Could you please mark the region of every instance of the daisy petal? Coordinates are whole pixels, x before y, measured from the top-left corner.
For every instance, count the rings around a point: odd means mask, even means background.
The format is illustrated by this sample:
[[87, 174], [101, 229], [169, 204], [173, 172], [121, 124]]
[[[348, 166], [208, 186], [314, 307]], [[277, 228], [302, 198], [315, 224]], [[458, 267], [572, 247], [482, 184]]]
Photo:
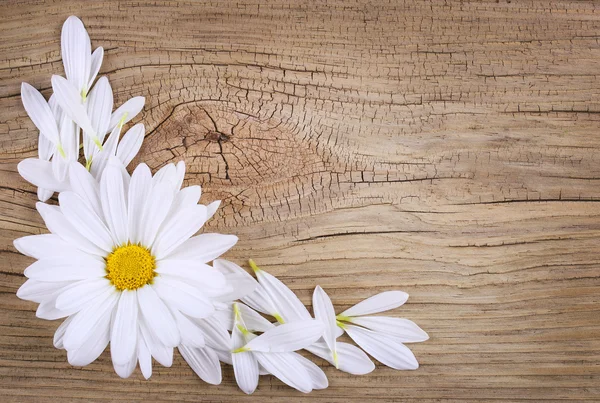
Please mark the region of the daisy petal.
[[[237, 384], [242, 391], [247, 394], [252, 394], [258, 385], [259, 373], [258, 363], [253, 353], [247, 352], [240, 352], [232, 354], [232, 363]], [[235, 349], [241, 347], [244, 343], [244, 339], [243, 335], [237, 326], [235, 326], [232, 333], [233, 347]]]
[[175, 213], [171, 219], [164, 222], [158, 233], [155, 241], [152, 247], [152, 251], [157, 259], [163, 259], [179, 246], [187, 240], [199, 230], [206, 221], [206, 207], [202, 205], [194, 205]]
[[34, 124], [38, 129], [46, 138], [50, 142], [55, 145], [60, 144], [59, 135], [56, 121], [50, 107], [42, 95], [32, 86], [23, 82], [21, 86], [21, 96], [23, 105], [27, 113]]
[[325, 389], [329, 386], [327, 378], [323, 370], [311, 361], [297, 353], [294, 353], [294, 356], [299, 363], [301, 365], [305, 368], [310, 377], [312, 381], [312, 388], [315, 390], [320, 390]]
[[92, 279], [79, 281], [61, 290], [57, 297], [55, 305], [57, 309], [77, 312], [86, 307], [88, 303], [100, 295], [107, 289], [111, 287], [109, 280], [102, 278], [96, 278]]
[[323, 337], [326, 343], [335, 355], [336, 347], [336, 336], [335, 329], [337, 328], [336, 321], [336, 317], [333, 305], [330, 298], [320, 286], [317, 286], [314, 291], [313, 296], [313, 307], [315, 318], [323, 323], [325, 331], [324, 332]]
[[[258, 313], [244, 304], [238, 303], [238, 308], [243, 319], [246, 329], [258, 332], [265, 332], [274, 327], [275, 325], [270, 322]], [[218, 317], [221, 321], [230, 331], [233, 329], [234, 315], [231, 305], [228, 305], [225, 309], [217, 312]]]
[[155, 239], [160, 226], [167, 215], [173, 199], [173, 195], [168, 184], [155, 184], [150, 192], [146, 201], [142, 220], [140, 224], [141, 243], [145, 245], [152, 245]]
[[[375, 369], [375, 365], [363, 351], [354, 345], [342, 342], [336, 342], [336, 348], [338, 357], [337, 362], [337, 368], [342, 371], [355, 375], [363, 375], [371, 372]], [[336, 364], [332, 352], [325, 342], [317, 342], [306, 348], [307, 351], [326, 360], [335, 366]]]
[[39, 202], [36, 203], [36, 207], [43, 219], [47, 228], [53, 233], [69, 244], [78, 249], [93, 255], [101, 256], [105, 256], [106, 252], [99, 248], [94, 244], [81, 236], [81, 235], [68, 221], [58, 207], [49, 205], [44, 203]]
[[205, 264], [190, 260], [183, 260], [165, 259], [157, 262], [156, 272], [170, 276], [174, 276], [186, 281], [191, 281], [198, 284], [207, 286], [212, 288], [219, 289], [226, 285], [226, 281], [225, 277], [222, 273], [210, 266]]
[[166, 347], [174, 347], [178, 345], [180, 341], [180, 337], [175, 320], [165, 305], [158, 296], [151, 286], [145, 286], [137, 290], [137, 295], [140, 309], [145, 322], [148, 326], [149, 330], [154, 333], [159, 341]]
[[76, 256], [58, 257], [42, 259], [37, 261], [25, 269], [24, 273], [26, 277], [40, 281], [53, 282], [70, 281], [100, 278], [106, 275], [104, 264], [97, 259], [83, 255], [74, 255]]
[[152, 374], [152, 359], [150, 351], [145, 342], [143, 336], [142, 338], [140, 334], [138, 337], [138, 357], [140, 369], [145, 379], [149, 379]]
[[214, 216], [214, 215], [217, 211], [221, 203], [220, 199], [207, 205], [207, 220], [208, 220]]
[[61, 76], [53, 75], [51, 81], [52, 86], [57, 102], [65, 112], [65, 114], [79, 126], [82, 128], [85, 134], [91, 137], [96, 145], [100, 144], [99, 140], [88, 115], [85, 107], [81, 102], [81, 95], [77, 89], [71, 83]]
[[198, 204], [201, 194], [201, 186], [190, 186], [183, 189], [177, 193], [173, 201], [169, 215], [167, 219], [168, 220], [175, 215], [178, 211]]
[[253, 293], [258, 286], [257, 281], [243, 269], [235, 263], [222, 259], [215, 259], [213, 262], [213, 267], [217, 270], [224, 274], [227, 282], [228, 288], [225, 293], [221, 293], [215, 297], [218, 301], [226, 302], [240, 299]]
[[182, 356], [192, 369], [201, 379], [210, 384], [217, 385], [221, 383], [222, 378], [220, 362], [219, 362], [217, 354], [210, 348], [191, 348], [181, 344], [178, 349]]
[[63, 25], [61, 35], [61, 52], [66, 76], [76, 87], [80, 91], [85, 90], [89, 79], [89, 73], [91, 61], [91, 46], [89, 37], [80, 19], [74, 16], [70, 16]]
[[205, 318], [214, 314], [214, 308], [211, 302], [197, 291], [197, 289], [181, 281], [160, 276], [156, 278], [152, 287], [158, 296], [168, 305], [179, 310], [185, 314], [195, 318]]
[[136, 350], [137, 336], [137, 329], [138, 307], [136, 291], [123, 290], [121, 294], [112, 323], [111, 330], [111, 356], [113, 363], [122, 365], [127, 364], [128, 360]]
[[115, 166], [109, 165], [104, 171], [100, 183], [100, 194], [104, 216], [114, 240], [117, 245], [123, 245], [127, 243], [128, 239], [128, 223], [126, 199], [122, 175], [119, 169]]
[[46, 202], [54, 193], [54, 191], [53, 190], [45, 189], [40, 187], [39, 186], [37, 190], [38, 200], [42, 202]]
[[128, 217], [129, 239], [134, 244], [141, 241], [141, 225], [142, 215], [147, 198], [152, 182], [152, 176], [150, 170], [146, 164], [140, 163], [136, 168], [132, 174], [128, 192]]
[[281, 315], [285, 322], [300, 321], [311, 319], [311, 317], [307, 309], [293, 292], [284, 284], [280, 280], [268, 273], [260, 269], [252, 263], [253, 267], [259, 282], [269, 296], [271, 300], [275, 303], [279, 313]]
[[52, 164], [51, 162], [33, 158], [29, 158], [20, 162], [17, 166], [19, 174], [27, 181], [38, 187], [59, 192], [69, 190], [69, 186], [67, 181], [60, 181], [54, 177]]
[[77, 228], [77, 231], [91, 242], [107, 252], [111, 252], [114, 245], [111, 235], [103, 222], [94, 212], [92, 208], [87, 204], [76, 193], [68, 191], [59, 194], [59, 200], [61, 211], [73, 227]]
[[82, 253], [54, 234], [42, 234], [40, 235], [31, 235], [16, 239], [13, 243], [16, 249], [21, 253], [25, 255], [39, 260], [44, 258], [57, 257], [64, 255], [75, 253]]
[[87, 203], [91, 206], [95, 213], [100, 216], [103, 213], [99, 201], [100, 199], [99, 194], [98, 183], [93, 177], [80, 163], [73, 161], [69, 166], [69, 176], [71, 189], [83, 199]]
[[[113, 105], [113, 93], [107, 77], [101, 77], [95, 86], [90, 92], [87, 102], [87, 111], [92, 127], [97, 135], [101, 144], [106, 134]], [[84, 139], [84, 153], [85, 159], [89, 161], [91, 157], [99, 151], [91, 137], [87, 136]]]
[[372, 316], [370, 317], [363, 317], [351, 318], [351, 322], [376, 332], [383, 333], [389, 336], [393, 336], [398, 341], [402, 343], [421, 342], [428, 340], [429, 338], [428, 334], [420, 328], [417, 324], [410, 320], [402, 318]]
[[124, 379], [129, 378], [135, 369], [137, 362], [137, 347], [136, 345], [134, 351], [132, 354], [125, 362], [124, 364], [119, 364], [113, 361], [113, 367], [116, 373], [120, 377]]
[[207, 346], [214, 349], [226, 350], [230, 350], [230, 336], [225, 327], [213, 316], [207, 318], [194, 320], [194, 323], [200, 327], [203, 331], [206, 343]]
[[138, 123], [128, 130], [122, 138], [118, 145], [116, 152], [116, 157], [126, 166], [132, 161], [139, 151], [144, 139], [145, 129], [143, 123]]
[[241, 298], [242, 302], [243, 302], [253, 309], [259, 312], [275, 317], [278, 321], [283, 322], [283, 318], [278, 314], [273, 301], [272, 301], [262, 285], [258, 284], [256, 287], [254, 292]]
[[218, 257], [234, 246], [238, 239], [237, 236], [211, 233], [197, 235], [184, 242], [169, 255], [170, 259], [187, 260], [195, 260], [202, 263], [210, 262]]
[[67, 353], [68, 362], [74, 366], [85, 366], [96, 360], [107, 347], [109, 340], [110, 313], [107, 312], [100, 318], [94, 326], [87, 339], [83, 342], [79, 348], [68, 350]]
[[162, 365], [166, 367], [171, 367], [173, 360], [173, 348], [164, 346], [153, 333], [149, 330], [143, 317], [139, 316], [138, 321], [140, 332], [145, 343], [152, 356]]
[[143, 108], [145, 102], [145, 98], [140, 96], [131, 98], [113, 112], [111, 116], [108, 128], [108, 131], [112, 131], [115, 127], [119, 126], [121, 127], [135, 117]]
[[271, 352], [289, 352], [301, 349], [310, 345], [319, 339], [323, 334], [324, 328], [322, 322], [311, 319], [302, 321], [283, 324], [273, 328], [265, 332], [248, 343], [244, 348], [250, 351]]
[[74, 350], [80, 348], [89, 338], [89, 337], [97, 332], [97, 328], [104, 319], [108, 317], [107, 325], [110, 320], [110, 316], [118, 300], [119, 293], [112, 289], [107, 289], [106, 292], [97, 297], [94, 302], [90, 303], [87, 307], [79, 312], [74, 318], [66, 331], [63, 342], [64, 345], [67, 350]]
[[75, 316], [71, 316], [66, 319], [61, 324], [57, 329], [54, 335], [53, 342], [54, 347], [58, 349], [64, 349], [63, 342], [64, 335], [68, 326], [73, 318]]
[[[87, 88], [92, 88], [93, 83], [100, 69], [103, 59], [104, 53], [104, 49], [101, 47], [97, 47], [91, 55], [90, 62], [90, 73]], [[98, 133], [102, 135], [106, 133], [104, 133]]]
[[16, 296], [21, 299], [40, 303], [50, 298], [60, 290], [72, 283], [69, 281], [49, 282], [45, 282], [29, 279], [17, 290]]
[[417, 369], [419, 365], [414, 355], [411, 350], [395, 339], [386, 335], [356, 326], [350, 325], [345, 325], [345, 329], [348, 335], [363, 349], [370, 355], [385, 365], [392, 368], [400, 370], [412, 370]]
[[184, 315], [175, 309], [171, 310], [171, 311], [177, 323], [181, 336], [181, 344], [191, 347], [197, 348], [201, 348], [205, 347], [205, 342], [204, 335], [201, 329], [194, 323]]
[[369, 315], [393, 309], [402, 305], [407, 301], [408, 297], [407, 293], [400, 291], [389, 291], [387, 292], [383, 292], [367, 299], [357, 304], [341, 313], [340, 316], [352, 317], [357, 316]]
[[313, 382], [304, 365], [298, 365], [298, 362], [295, 358], [294, 353], [267, 353], [255, 352], [254, 354], [258, 361], [264, 368], [269, 373], [275, 376], [287, 385], [304, 393], [309, 393], [312, 389]]

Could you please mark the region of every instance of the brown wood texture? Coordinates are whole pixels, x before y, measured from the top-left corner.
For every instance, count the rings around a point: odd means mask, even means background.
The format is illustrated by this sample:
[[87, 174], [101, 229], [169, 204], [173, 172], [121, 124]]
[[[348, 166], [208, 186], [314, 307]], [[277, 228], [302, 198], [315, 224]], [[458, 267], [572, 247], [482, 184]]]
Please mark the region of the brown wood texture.
[[[0, 4], [0, 340], [0, 393], [2, 401], [266, 401], [270, 402], [505, 401], [600, 400], [600, 80], [600, 3], [592, 1], [401, 1], [152, 1], [8, 1]], [[109, 352], [84, 369], [69, 366], [64, 352], [52, 348], [52, 335], [58, 323], [35, 318], [35, 304], [15, 298], [30, 259], [18, 254], [11, 243], [14, 238], [46, 231], [35, 209], [35, 189], [17, 175], [17, 161], [36, 155], [37, 132], [21, 106], [19, 84], [25, 80], [49, 95], [50, 75], [63, 72], [60, 51], [60, 26], [71, 13], [82, 18], [94, 44], [107, 50], [101, 73], [109, 77], [117, 104], [134, 95], [146, 96], [146, 109], [133, 123], [144, 122], [148, 132], [137, 162], [146, 161], [152, 169], [183, 158], [187, 164], [186, 184], [202, 184], [204, 201], [223, 199], [223, 207], [207, 228], [240, 236], [240, 243], [226, 256], [242, 265], [249, 257], [290, 286], [308, 306], [315, 285], [324, 286], [339, 310], [383, 290], [400, 289], [412, 295], [407, 304], [392, 313], [416, 321], [432, 336], [428, 342], [411, 345], [422, 367], [416, 371], [395, 371], [380, 365], [370, 375], [358, 377], [343, 373], [317, 359], [330, 379], [330, 388], [303, 396], [272, 377], [262, 377], [257, 393], [248, 398], [237, 389], [231, 367], [224, 367], [224, 382], [217, 387], [202, 383], [178, 354], [171, 369], [155, 365], [153, 378], [145, 382], [139, 372], [123, 381], [112, 370]]]

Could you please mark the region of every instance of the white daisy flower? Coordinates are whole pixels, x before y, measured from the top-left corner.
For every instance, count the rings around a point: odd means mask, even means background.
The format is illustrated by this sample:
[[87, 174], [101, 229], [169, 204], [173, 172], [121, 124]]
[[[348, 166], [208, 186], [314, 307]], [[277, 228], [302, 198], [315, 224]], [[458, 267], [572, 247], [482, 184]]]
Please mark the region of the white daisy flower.
[[146, 164], [140, 164], [130, 177], [121, 162], [112, 156], [103, 172], [99, 183], [79, 163], [72, 163], [69, 168], [71, 190], [59, 193], [59, 207], [38, 202], [37, 207], [51, 233], [24, 237], [15, 241], [15, 246], [21, 253], [39, 259], [24, 271], [28, 279], [17, 294], [20, 298], [40, 303], [36, 316], [46, 319], [67, 318], [56, 332], [55, 345], [67, 350], [70, 364], [80, 366], [87, 365], [97, 358], [110, 342], [112, 359], [115, 370], [121, 377], [129, 377], [139, 360], [144, 376], [149, 376], [151, 356], [164, 365], [171, 365], [173, 348], [195, 336], [186, 331], [193, 319], [209, 329], [219, 321], [212, 317], [219, 302], [215, 297], [231, 292], [224, 274], [207, 264], [233, 246], [238, 238], [232, 235], [204, 234], [194, 236], [211, 214], [206, 206], [198, 204], [201, 192], [199, 185], [181, 189], [185, 169], [183, 163], [168, 165], [152, 176]]
[[369, 354], [383, 364], [389, 367], [400, 370], [413, 370], [418, 368], [419, 364], [410, 349], [402, 343], [421, 342], [429, 339], [429, 335], [413, 322], [407, 319], [379, 316], [366, 316], [393, 309], [402, 305], [408, 300], [408, 294], [401, 291], [389, 291], [378, 294], [363, 301], [344, 311], [336, 317], [338, 326], [342, 328], [357, 344]]
[[257, 387], [261, 367], [264, 373], [270, 373], [288, 385], [306, 394], [314, 389], [322, 389], [328, 386], [327, 378], [321, 369], [310, 361], [294, 352], [315, 342], [323, 333], [323, 325], [318, 321], [312, 319], [284, 324], [269, 329], [259, 336], [250, 331], [246, 325], [238, 304], [234, 302], [233, 306], [234, 316], [234, 325], [232, 335], [232, 362], [237, 383], [241, 390], [247, 394], [253, 393]]

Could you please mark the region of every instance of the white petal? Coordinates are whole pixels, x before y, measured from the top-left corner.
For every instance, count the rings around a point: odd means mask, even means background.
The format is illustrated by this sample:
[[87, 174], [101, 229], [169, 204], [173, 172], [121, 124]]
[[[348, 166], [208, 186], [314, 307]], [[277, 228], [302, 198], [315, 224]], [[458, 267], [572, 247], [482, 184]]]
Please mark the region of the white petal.
[[269, 353], [255, 352], [254, 354], [258, 361], [264, 368], [268, 372], [272, 374], [289, 386], [298, 390], [304, 393], [309, 393], [312, 389], [313, 382], [305, 367], [297, 363], [294, 353]]
[[113, 287], [108, 279], [102, 277], [92, 279], [79, 281], [61, 290], [56, 300], [55, 306], [60, 310], [77, 312], [85, 308], [90, 301], [92, 301], [108, 289]]
[[214, 308], [211, 302], [198, 291], [198, 289], [189, 285], [184, 282], [162, 276], [159, 276], [154, 279], [153, 289], [163, 301], [171, 307], [175, 308], [188, 315], [195, 318], [205, 318], [214, 314]]
[[58, 235], [52, 234], [42, 234], [40, 235], [31, 235], [16, 239], [13, 243], [16, 249], [21, 253], [25, 255], [39, 260], [45, 258], [82, 253], [63, 240]]
[[69, 80], [77, 87], [78, 91], [84, 90], [89, 80], [90, 60], [91, 46], [89, 37], [81, 21], [76, 16], [70, 16], [63, 25], [61, 36], [61, 52], [66, 75]]
[[232, 357], [232, 353], [228, 350], [221, 350], [213, 349], [217, 355], [220, 361], [229, 365], [233, 365]]
[[[253, 353], [249, 352], [232, 353], [232, 363], [234, 368], [234, 372], [237, 384], [242, 391], [247, 394], [252, 394], [258, 385], [259, 373], [258, 363]], [[232, 336], [234, 340], [233, 348], [237, 348], [240, 341], [243, 343], [243, 337], [240, 331], [237, 327], [234, 327]]]
[[389, 367], [400, 370], [412, 370], [417, 369], [419, 365], [411, 350], [393, 338], [373, 331], [356, 326], [350, 325], [345, 325], [345, 329], [348, 335], [363, 349], [369, 354], [383, 364]]
[[176, 194], [167, 219], [168, 220], [181, 210], [198, 204], [201, 194], [201, 186], [191, 186], [183, 189]]
[[326, 343], [335, 354], [336, 348], [336, 317], [333, 305], [330, 298], [320, 286], [317, 286], [314, 291], [313, 296], [313, 310], [316, 319], [323, 323], [325, 329], [323, 337]]
[[27, 113], [34, 124], [38, 129], [52, 144], [56, 145], [60, 144], [59, 135], [56, 121], [50, 107], [42, 95], [33, 87], [26, 83], [22, 83], [21, 90], [22, 103]]
[[197, 232], [205, 222], [206, 218], [206, 207], [202, 205], [195, 205], [182, 210], [173, 215], [169, 220], [165, 220], [159, 231], [151, 250], [157, 259], [162, 259], [168, 256], [175, 249]]
[[283, 318], [277, 313], [277, 309], [275, 307], [275, 303], [272, 301], [262, 285], [258, 284], [256, 287], [254, 292], [241, 298], [242, 302], [243, 302], [255, 310], [268, 315], [275, 317], [278, 321], [282, 322]]
[[149, 330], [143, 317], [139, 316], [138, 319], [139, 329], [144, 341], [152, 356], [162, 365], [166, 367], [171, 367], [173, 360], [173, 348], [164, 346], [158, 339], [154, 333]]
[[371, 297], [357, 304], [343, 312], [339, 315], [348, 317], [357, 316], [368, 315], [393, 309], [400, 306], [406, 302], [408, 298], [408, 294], [401, 291], [387, 291], [389, 292], [384, 292]]
[[148, 330], [154, 333], [159, 341], [166, 347], [174, 347], [178, 345], [180, 341], [180, 337], [175, 320], [165, 305], [158, 296], [151, 286], [145, 286], [138, 289], [137, 293], [140, 310], [143, 316], [145, 322], [148, 326]]
[[253, 266], [259, 282], [274, 303], [279, 313], [286, 323], [293, 321], [299, 321], [311, 319], [311, 317], [307, 309], [292, 291], [278, 279], [270, 274], [255, 266]]
[[124, 379], [129, 378], [135, 369], [137, 362], [137, 346], [136, 344], [134, 351], [128, 359], [126, 359], [124, 364], [119, 364], [113, 361], [113, 367], [115, 371], [120, 377]]
[[38, 307], [36, 311], [36, 317], [47, 320], [54, 320], [66, 317], [74, 313], [72, 312], [62, 311], [57, 309], [55, 306], [55, 296], [48, 299], [43, 300]]
[[118, 125], [122, 127], [124, 124], [128, 122], [136, 116], [143, 108], [145, 102], [145, 98], [140, 96], [131, 98], [127, 101], [116, 110], [111, 116], [108, 131], [112, 131]]
[[83, 255], [78, 255], [74, 256], [58, 257], [42, 259], [37, 261], [24, 270], [24, 274], [29, 278], [40, 281], [55, 282], [81, 280], [96, 278], [100, 278], [106, 275], [104, 264], [97, 259]]
[[141, 243], [144, 245], [152, 245], [155, 239], [160, 226], [168, 213], [173, 199], [173, 195], [168, 184], [156, 184], [151, 190], [146, 201], [142, 220], [140, 224]]
[[96, 360], [107, 347], [109, 340], [110, 312], [107, 312], [101, 316], [93, 326], [92, 332], [90, 332], [86, 340], [81, 344], [80, 348], [68, 350], [67, 354], [68, 362], [74, 366], [85, 366]]
[[178, 277], [184, 281], [190, 281], [199, 285], [204, 285], [213, 288], [220, 288], [224, 287], [226, 283], [225, 276], [220, 272], [208, 265], [190, 260], [183, 260], [165, 259], [157, 262], [156, 272], [165, 275]]
[[[92, 88], [93, 83], [100, 69], [103, 60], [104, 52], [103, 47], [97, 47], [91, 55], [90, 66], [90, 73], [87, 88]], [[106, 133], [98, 133], [103, 135]]]
[[75, 316], [71, 316], [67, 318], [66, 318], [57, 329], [54, 335], [53, 341], [53, 345], [58, 349], [64, 349], [63, 342], [64, 335], [68, 326], [73, 318]]
[[230, 350], [230, 336], [225, 327], [213, 316], [208, 318], [193, 320], [203, 331], [207, 347], [223, 350]]
[[217, 211], [221, 203], [220, 199], [207, 205], [207, 220], [208, 220], [214, 216], [214, 215]]
[[109, 289], [96, 299], [94, 303], [89, 304], [87, 308], [79, 312], [71, 322], [64, 336], [63, 344], [67, 350], [73, 350], [81, 347], [97, 329], [96, 328], [106, 315], [110, 320], [110, 316], [118, 300], [119, 294], [115, 289]]
[[51, 198], [54, 193], [54, 191], [52, 190], [46, 189], [39, 187], [38, 187], [37, 191], [38, 199], [39, 201], [44, 202]]
[[265, 332], [248, 343], [245, 348], [251, 351], [270, 352], [289, 352], [299, 350], [312, 344], [322, 336], [324, 330], [321, 322], [312, 319], [284, 324], [273, 328]]
[[177, 310], [173, 308], [171, 311], [177, 323], [179, 331], [181, 335], [181, 344], [185, 345], [190, 347], [201, 348], [205, 347], [205, 342], [204, 335], [202, 331], [197, 325], [184, 315]]
[[128, 239], [128, 224], [127, 209], [125, 191], [123, 180], [120, 170], [116, 167], [110, 165], [104, 170], [100, 184], [100, 193], [104, 217], [113, 238], [117, 245], [123, 245], [127, 243]]
[[150, 351], [145, 342], [143, 337], [139, 333], [138, 338], [138, 357], [140, 369], [145, 379], [149, 379], [152, 374], [152, 363], [151, 359], [152, 359]]
[[141, 228], [142, 216], [146, 202], [147, 204], [147, 196], [150, 191], [152, 182], [152, 178], [150, 170], [146, 164], [142, 163], [137, 166], [132, 175], [128, 193], [128, 218], [129, 238], [131, 243], [137, 243], [141, 241]]
[[121, 294], [115, 313], [112, 324], [111, 335], [111, 356], [113, 363], [122, 365], [127, 364], [129, 358], [133, 355], [136, 350], [137, 344], [137, 338], [138, 328], [137, 324], [138, 314], [138, 307], [136, 291], [123, 290]]
[[53, 154], [54, 154], [55, 148], [54, 144], [53, 144], [40, 132], [38, 139], [38, 158], [42, 160], [49, 161]]
[[234, 246], [238, 239], [236, 236], [219, 234], [208, 233], [206, 234], [201, 234], [191, 238], [184, 242], [168, 256], [172, 259], [187, 260], [195, 260], [204, 263], [210, 262], [221, 255]]
[[97, 182], [90, 173], [86, 170], [84, 166], [77, 162], [72, 162], [69, 167], [69, 176], [71, 189], [81, 197], [94, 211], [99, 216], [101, 216], [102, 210], [100, 203], [99, 187]]
[[[356, 375], [363, 375], [371, 372], [375, 369], [375, 365], [363, 351], [354, 345], [342, 342], [338, 342], [336, 347], [338, 356], [337, 363], [337, 368], [342, 371]], [[335, 366], [336, 364], [332, 352], [324, 342], [317, 342], [306, 348], [306, 350], [326, 360]]]
[[217, 385], [221, 383], [222, 378], [220, 362], [219, 362], [217, 354], [210, 348], [206, 347], [201, 349], [197, 348], [191, 348], [181, 344], [178, 349], [182, 356], [196, 374], [207, 383]]
[[[258, 313], [244, 304], [238, 303], [238, 308], [243, 319], [246, 329], [251, 331], [264, 332], [274, 327], [274, 325]], [[216, 314], [220, 321], [231, 331], [233, 327], [234, 315], [231, 305], [229, 305], [223, 310], [217, 311]]]
[[36, 186], [58, 192], [69, 190], [69, 185], [67, 181], [60, 181], [54, 176], [51, 162], [33, 158], [29, 158], [20, 162], [17, 166], [19, 174], [26, 180]]
[[82, 237], [80, 233], [70, 224], [58, 207], [39, 202], [36, 203], [36, 207], [43, 219], [47, 228], [54, 234], [59, 236], [63, 240], [74, 247], [82, 251], [99, 256], [105, 256], [106, 252], [101, 249], [93, 243]]
[[182, 184], [183, 184], [185, 173], [185, 162], [183, 161], [179, 161], [176, 165], [175, 189], [177, 190], [181, 189]]
[[154, 184], [163, 183], [169, 185], [169, 189], [173, 192], [175, 192], [179, 189], [176, 189], [176, 184], [178, 180], [177, 171], [175, 164], [169, 163], [164, 166], [156, 172], [153, 178]]
[[51, 80], [52, 86], [57, 102], [65, 112], [66, 115], [72, 120], [77, 123], [78, 126], [82, 128], [85, 134], [91, 137], [96, 145], [99, 145], [99, 140], [88, 115], [85, 107], [81, 102], [81, 94], [71, 83], [62, 77], [54, 75]]
[[66, 218], [77, 231], [95, 245], [107, 252], [111, 252], [114, 245], [111, 235], [103, 222], [88, 204], [85, 203], [82, 198], [73, 192], [63, 192], [59, 194], [59, 201], [61, 210]]
[[[101, 77], [90, 93], [87, 102], [87, 111], [92, 127], [97, 134], [100, 142], [103, 141], [108, 128], [110, 118], [113, 106], [113, 93], [107, 77]], [[84, 140], [84, 151], [85, 159], [89, 160], [92, 155], [99, 151], [91, 138], [88, 135]]]
[[45, 282], [29, 279], [17, 290], [16, 296], [21, 299], [40, 303], [53, 297], [58, 291], [72, 283], [69, 281], [49, 282]]
[[120, 134], [120, 127], [115, 127], [105, 142], [103, 146], [103, 150], [96, 153], [92, 158], [91, 168], [90, 172], [95, 178], [100, 179], [101, 176], [111, 157], [115, 157], [118, 141]]
[[130, 163], [140, 150], [144, 138], [145, 130], [143, 123], [138, 123], [128, 130], [119, 143], [116, 152], [116, 157], [120, 159], [125, 167]]
[[428, 334], [412, 321], [407, 319], [390, 317], [383, 317], [373, 316], [371, 317], [362, 317], [352, 318], [351, 322], [377, 332], [392, 336], [398, 341], [403, 343], [410, 342], [422, 342], [428, 340], [429, 338]]
[[213, 267], [217, 270], [224, 274], [227, 282], [228, 288], [226, 292], [221, 294], [216, 297], [217, 300], [225, 302], [240, 299], [255, 292], [258, 285], [257, 281], [243, 269], [235, 263], [222, 259], [215, 259], [213, 262]]
[[315, 390], [321, 390], [326, 388], [329, 386], [327, 377], [323, 371], [315, 364], [311, 361], [297, 353], [294, 353], [295, 358], [298, 360], [299, 364], [305, 368], [311, 379], [313, 384], [312, 387]]

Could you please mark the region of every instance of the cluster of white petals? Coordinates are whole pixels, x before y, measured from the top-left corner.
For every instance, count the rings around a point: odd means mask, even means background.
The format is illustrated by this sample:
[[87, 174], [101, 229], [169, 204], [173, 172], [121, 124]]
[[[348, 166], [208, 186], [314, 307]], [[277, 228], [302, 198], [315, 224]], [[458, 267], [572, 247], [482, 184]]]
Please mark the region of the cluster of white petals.
[[[184, 187], [185, 163], [167, 164], [153, 175], [149, 167], [141, 162], [130, 175], [126, 168], [140, 149], [145, 134], [142, 123], [134, 125], [121, 137], [123, 126], [143, 109], [144, 97], [134, 97], [113, 111], [113, 92], [105, 76], [95, 82], [103, 57], [102, 47], [92, 52], [89, 37], [80, 19], [70, 16], [63, 26], [61, 45], [66, 77], [52, 76], [53, 93], [48, 101], [29, 84], [22, 84], [22, 100], [26, 111], [39, 131], [38, 157], [19, 162], [18, 169], [23, 178], [38, 187], [38, 211], [50, 233], [26, 236], [13, 241], [18, 251], [37, 260], [24, 271], [27, 279], [16, 296], [39, 304], [35, 315], [46, 320], [63, 319], [54, 336], [54, 347], [66, 350], [68, 363], [82, 367], [95, 361], [109, 345], [114, 372], [127, 379], [138, 367], [146, 379], [152, 375], [152, 359], [166, 367], [172, 366], [174, 347], [202, 380], [213, 385], [222, 382], [221, 362], [232, 365], [239, 388], [249, 395], [257, 389], [260, 375], [273, 375], [289, 386], [305, 393], [328, 387], [328, 380], [322, 369], [297, 351], [304, 350], [330, 362], [336, 369], [360, 376], [376, 369], [371, 357], [393, 369], [416, 369], [419, 363], [405, 343], [425, 341], [429, 336], [411, 320], [375, 315], [399, 307], [407, 301], [409, 295], [400, 291], [382, 292], [336, 315], [331, 299], [319, 285], [313, 292], [313, 316], [288, 287], [250, 261], [256, 279], [238, 265], [219, 257], [238, 242], [235, 235], [198, 232], [217, 210], [221, 202], [200, 205], [201, 186]], [[345, 333], [359, 346], [337, 340]], [[44, 203], [58, 191], [58, 205]]]

